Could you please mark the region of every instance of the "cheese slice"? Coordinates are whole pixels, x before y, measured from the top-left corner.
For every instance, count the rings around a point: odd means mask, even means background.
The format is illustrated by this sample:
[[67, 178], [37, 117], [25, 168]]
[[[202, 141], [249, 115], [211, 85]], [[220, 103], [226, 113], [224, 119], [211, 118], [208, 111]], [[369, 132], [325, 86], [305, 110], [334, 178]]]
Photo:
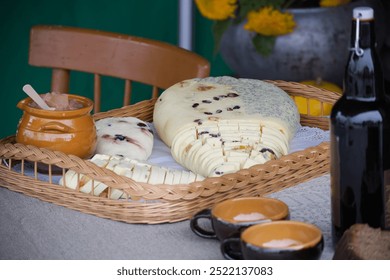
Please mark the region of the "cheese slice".
[[[172, 185], [177, 184], [188, 184], [197, 181], [205, 180], [203, 176], [194, 173], [190, 171], [170, 169], [163, 167], [152, 165], [132, 159], [120, 156], [109, 156], [98, 154], [89, 160], [99, 166], [112, 170], [116, 174], [130, 178], [137, 182], [149, 183], [154, 185], [163, 184], [168, 184]], [[107, 185], [91, 178], [83, 174], [79, 174], [69, 169], [59, 181], [59, 184], [89, 194], [97, 196], [108, 195], [112, 199], [122, 199], [127, 198], [127, 194], [121, 190], [113, 188], [109, 190]]]

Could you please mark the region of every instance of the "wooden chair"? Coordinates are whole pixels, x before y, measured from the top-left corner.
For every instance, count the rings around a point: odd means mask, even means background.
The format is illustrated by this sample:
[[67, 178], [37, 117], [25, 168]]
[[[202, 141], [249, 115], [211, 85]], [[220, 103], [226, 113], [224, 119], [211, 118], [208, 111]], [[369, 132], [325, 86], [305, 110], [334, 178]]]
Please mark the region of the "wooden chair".
[[132, 85], [133, 81], [152, 86], [152, 97], [157, 98], [159, 89], [165, 89], [180, 81], [191, 78], [209, 76], [210, 70], [210, 64], [206, 59], [194, 53], [173, 45], [153, 40], [115, 33], [80, 28], [57, 26], [44, 26], [40, 25], [32, 27], [30, 35], [29, 64], [35, 66], [53, 68], [52, 75], [51, 90], [59, 92], [69, 92], [70, 71], [75, 70], [94, 74], [94, 100], [95, 104], [94, 113], [100, 112], [101, 98], [101, 76], [109, 76], [124, 79], [124, 106], [130, 104]]

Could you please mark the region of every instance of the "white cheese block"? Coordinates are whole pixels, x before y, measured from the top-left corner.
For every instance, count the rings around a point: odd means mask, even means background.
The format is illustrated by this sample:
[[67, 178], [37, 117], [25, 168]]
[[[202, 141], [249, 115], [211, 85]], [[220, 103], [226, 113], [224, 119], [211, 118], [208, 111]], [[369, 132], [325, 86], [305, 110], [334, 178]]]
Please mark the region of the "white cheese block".
[[99, 120], [95, 123], [97, 134], [97, 141], [96, 154], [102, 154], [116, 156], [114, 155], [121, 156], [141, 161], [148, 159], [152, 151], [154, 138], [152, 129], [150, 128], [149, 124], [135, 117], [112, 117]]

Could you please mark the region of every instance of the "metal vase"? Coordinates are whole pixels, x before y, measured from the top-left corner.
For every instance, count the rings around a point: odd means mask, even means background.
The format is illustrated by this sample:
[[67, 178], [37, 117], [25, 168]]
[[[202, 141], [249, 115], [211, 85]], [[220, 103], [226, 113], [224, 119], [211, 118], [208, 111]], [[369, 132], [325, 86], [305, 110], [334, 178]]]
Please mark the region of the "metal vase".
[[[355, 6], [370, 4], [363, 0], [346, 5], [329, 8], [313, 8], [289, 9], [288, 11], [294, 15], [294, 19], [297, 25], [293, 33], [277, 37], [272, 53], [268, 56], [264, 57], [256, 51], [251, 41], [253, 34], [243, 29], [245, 22], [229, 27], [221, 39], [221, 55], [225, 62], [237, 76], [249, 78], [294, 81], [311, 80], [319, 78], [341, 85], [344, 74], [344, 69], [348, 55], [351, 28], [352, 10]], [[376, 10], [376, 21], [378, 19]]]

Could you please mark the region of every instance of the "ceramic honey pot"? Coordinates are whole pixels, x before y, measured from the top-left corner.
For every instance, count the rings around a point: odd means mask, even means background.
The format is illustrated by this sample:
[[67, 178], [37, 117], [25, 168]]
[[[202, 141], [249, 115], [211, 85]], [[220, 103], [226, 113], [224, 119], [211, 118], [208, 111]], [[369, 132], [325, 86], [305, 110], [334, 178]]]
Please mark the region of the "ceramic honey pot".
[[88, 158], [93, 155], [96, 147], [96, 129], [91, 113], [93, 106], [93, 102], [88, 98], [81, 96], [69, 94], [69, 100], [73, 99], [73, 101], [80, 103], [80, 108], [69, 110], [45, 110], [32, 106], [32, 101], [29, 97], [22, 100], [16, 106], [24, 112], [19, 122], [16, 137], [16, 142], [28, 145], [32, 145], [41, 148], [47, 148], [52, 150], [59, 151], [69, 154], [75, 155], [81, 158]]

